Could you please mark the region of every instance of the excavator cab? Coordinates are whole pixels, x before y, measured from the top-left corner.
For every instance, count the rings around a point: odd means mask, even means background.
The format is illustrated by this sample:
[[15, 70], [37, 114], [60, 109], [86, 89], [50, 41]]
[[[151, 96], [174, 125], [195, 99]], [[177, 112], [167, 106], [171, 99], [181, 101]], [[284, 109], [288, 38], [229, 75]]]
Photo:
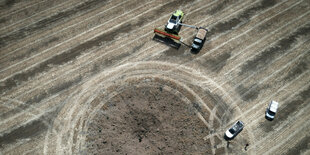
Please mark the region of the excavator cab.
[[181, 28], [181, 25], [178, 23], [182, 23], [183, 17], [184, 17], [184, 13], [180, 10], [176, 10], [171, 16], [168, 21], [165, 27], [165, 31], [169, 33], [172, 33], [178, 35], [179, 32]]

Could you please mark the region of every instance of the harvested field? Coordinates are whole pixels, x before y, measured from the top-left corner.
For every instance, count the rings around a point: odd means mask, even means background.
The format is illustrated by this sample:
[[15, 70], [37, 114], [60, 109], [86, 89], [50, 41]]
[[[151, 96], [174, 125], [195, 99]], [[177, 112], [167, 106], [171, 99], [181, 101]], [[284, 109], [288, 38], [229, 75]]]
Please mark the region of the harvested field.
[[[44, 0], [0, 0], [0, 154], [260, 154], [310, 154], [310, 0], [229, 0], [225, 1], [213, 0], [84, 0], [50, 1]], [[189, 48], [183, 45], [178, 50], [153, 40], [154, 35], [153, 30], [157, 27], [163, 28], [172, 12], [179, 9], [185, 12], [183, 23], [209, 28], [207, 39], [201, 51], [197, 54], [192, 54]], [[234, 139], [228, 143], [223, 137], [226, 130], [237, 120], [242, 120], [245, 124], [244, 130]], [[279, 101], [279, 109], [274, 121], [265, 120], [265, 111], [270, 100]], [[179, 34], [185, 44], [191, 44], [196, 33], [195, 29], [183, 26]]]

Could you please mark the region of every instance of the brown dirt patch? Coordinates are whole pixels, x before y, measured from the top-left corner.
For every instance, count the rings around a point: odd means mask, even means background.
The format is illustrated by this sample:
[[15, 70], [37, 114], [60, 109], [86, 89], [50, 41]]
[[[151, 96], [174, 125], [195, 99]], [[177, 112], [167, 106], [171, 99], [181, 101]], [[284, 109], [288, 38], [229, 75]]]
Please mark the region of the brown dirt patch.
[[91, 154], [109, 154], [113, 153], [122, 154], [165, 154], [172, 153], [176, 154], [209, 153], [211, 147], [208, 141], [203, 140], [203, 138], [208, 132], [207, 128], [198, 117], [196, 117], [194, 108], [190, 105], [185, 103], [172, 93], [160, 88], [142, 87], [134, 90], [130, 89], [127, 89], [110, 100], [106, 105], [107, 109], [105, 108], [100, 109], [88, 127], [87, 138], [87, 152]]

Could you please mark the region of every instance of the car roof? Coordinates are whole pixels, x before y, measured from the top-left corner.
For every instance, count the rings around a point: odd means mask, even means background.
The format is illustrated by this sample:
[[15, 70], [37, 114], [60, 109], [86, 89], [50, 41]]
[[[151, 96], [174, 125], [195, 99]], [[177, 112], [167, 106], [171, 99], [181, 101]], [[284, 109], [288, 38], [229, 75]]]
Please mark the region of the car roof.
[[274, 101], [271, 101], [270, 106], [270, 111], [275, 112], [277, 111], [278, 106], [278, 102]]
[[196, 37], [202, 40], [204, 40], [205, 36], [206, 36], [207, 30], [206, 30], [202, 28], [200, 28], [197, 33]]

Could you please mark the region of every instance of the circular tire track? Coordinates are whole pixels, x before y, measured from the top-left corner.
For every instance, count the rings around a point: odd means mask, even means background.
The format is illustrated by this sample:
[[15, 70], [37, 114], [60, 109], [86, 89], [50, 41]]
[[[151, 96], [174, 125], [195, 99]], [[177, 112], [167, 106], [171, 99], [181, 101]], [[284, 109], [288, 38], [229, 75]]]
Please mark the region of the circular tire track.
[[[228, 105], [216, 105], [226, 103], [206, 98], [202, 99], [209, 88], [202, 88], [198, 85], [206, 78], [200, 72], [198, 76], [184, 70], [177, 68], [173, 68], [173, 65], [163, 64], [156, 62], [151, 62], [145, 63], [131, 63], [119, 66], [95, 77], [84, 84], [69, 97], [67, 102], [55, 119], [53, 129], [57, 133], [52, 133], [48, 132], [45, 144], [45, 153], [69, 154], [74, 153], [131, 153], [135, 154], [139, 153], [148, 152], [168, 153], [172, 151], [192, 153], [228, 153], [224, 146], [226, 144], [222, 137], [223, 132], [218, 128], [222, 126], [222, 120], [230, 118], [221, 118], [216, 126], [210, 119], [212, 115], [212, 121], [216, 117], [212, 109], [218, 107], [228, 107], [225, 111], [230, 111], [233, 109]], [[243, 139], [249, 139], [247, 132], [240, 137]], [[213, 135], [206, 139], [204, 137], [211, 135], [214, 130], [220, 132]], [[233, 146], [242, 149], [242, 144], [236, 144]], [[175, 72], [165, 72], [173, 69]], [[221, 142], [214, 140], [215, 136]], [[208, 84], [211, 88], [216, 86]], [[207, 94], [211, 96], [214, 94]]]

